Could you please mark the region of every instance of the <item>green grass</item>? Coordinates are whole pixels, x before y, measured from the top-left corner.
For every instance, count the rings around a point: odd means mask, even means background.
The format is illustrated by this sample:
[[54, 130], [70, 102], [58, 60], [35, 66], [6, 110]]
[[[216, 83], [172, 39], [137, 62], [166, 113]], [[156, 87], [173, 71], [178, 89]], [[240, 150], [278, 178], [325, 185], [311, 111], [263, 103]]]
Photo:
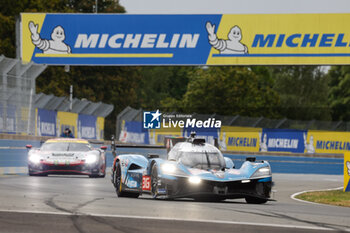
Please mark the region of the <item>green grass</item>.
[[343, 190], [334, 190], [330, 191], [321, 191], [309, 192], [301, 194], [296, 196], [296, 198], [307, 201], [325, 204], [335, 205], [338, 206], [350, 207], [350, 192], [343, 192]]

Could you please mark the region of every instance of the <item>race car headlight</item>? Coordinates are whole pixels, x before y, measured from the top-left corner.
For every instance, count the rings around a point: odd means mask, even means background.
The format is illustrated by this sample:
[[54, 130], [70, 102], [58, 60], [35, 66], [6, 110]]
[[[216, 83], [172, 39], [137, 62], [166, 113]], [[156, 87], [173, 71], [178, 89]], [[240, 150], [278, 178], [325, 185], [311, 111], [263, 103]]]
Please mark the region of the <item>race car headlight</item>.
[[190, 178], [189, 176], [189, 182], [192, 184], [197, 184], [201, 183], [201, 179], [199, 177], [195, 176], [191, 176]]
[[85, 160], [86, 163], [91, 164], [96, 162], [97, 160], [97, 156], [95, 155], [87, 155], [87, 156]]
[[271, 175], [271, 171], [270, 167], [264, 167], [259, 169], [250, 177], [254, 178], [252, 177], [257, 177], [270, 176]]
[[31, 154], [29, 157], [29, 161], [33, 163], [38, 164], [40, 162], [41, 158], [41, 156], [37, 154]]
[[177, 169], [176, 166], [176, 165], [169, 163], [165, 163], [161, 165], [161, 169], [163, 173], [167, 174], [171, 174], [175, 173]]

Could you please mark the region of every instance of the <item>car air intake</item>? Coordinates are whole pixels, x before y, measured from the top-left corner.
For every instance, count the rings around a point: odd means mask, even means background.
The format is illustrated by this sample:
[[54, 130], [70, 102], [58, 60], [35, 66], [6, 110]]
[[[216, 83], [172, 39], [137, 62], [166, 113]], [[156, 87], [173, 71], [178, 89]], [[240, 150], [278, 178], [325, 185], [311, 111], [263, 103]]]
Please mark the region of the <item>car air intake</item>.
[[255, 162], [256, 161], [256, 157], [248, 157], [247, 156], [246, 161], [252, 162]]
[[130, 165], [129, 170], [135, 170], [143, 168], [142, 167], [133, 163], [133, 164]]
[[205, 139], [199, 138], [195, 138], [197, 139], [193, 139], [193, 144], [198, 145], [203, 145], [205, 143]]

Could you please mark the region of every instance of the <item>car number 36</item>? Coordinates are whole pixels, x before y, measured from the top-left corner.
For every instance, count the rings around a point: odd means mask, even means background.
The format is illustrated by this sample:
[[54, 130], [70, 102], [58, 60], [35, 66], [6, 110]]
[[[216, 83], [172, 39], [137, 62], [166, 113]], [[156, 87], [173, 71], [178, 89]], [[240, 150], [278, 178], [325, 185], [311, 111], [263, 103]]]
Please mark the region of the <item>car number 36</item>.
[[143, 176], [142, 181], [142, 190], [147, 190], [147, 191], [151, 190], [151, 180], [150, 176]]

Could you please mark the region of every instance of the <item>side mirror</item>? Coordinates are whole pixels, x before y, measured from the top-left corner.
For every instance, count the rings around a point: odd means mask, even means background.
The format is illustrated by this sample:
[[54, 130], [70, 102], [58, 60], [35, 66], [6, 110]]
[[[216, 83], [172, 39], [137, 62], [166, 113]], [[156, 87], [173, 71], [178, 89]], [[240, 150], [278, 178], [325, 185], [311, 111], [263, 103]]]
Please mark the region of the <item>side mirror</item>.
[[105, 150], [107, 150], [107, 146], [101, 146], [100, 149]]
[[32, 147], [32, 145], [28, 145], [30, 144], [26, 145], [27, 150], [28, 149], [31, 149]]
[[233, 163], [232, 159], [225, 157], [224, 156], [225, 164], [226, 164], [225, 167], [227, 169], [231, 169], [235, 168], [235, 164]]

